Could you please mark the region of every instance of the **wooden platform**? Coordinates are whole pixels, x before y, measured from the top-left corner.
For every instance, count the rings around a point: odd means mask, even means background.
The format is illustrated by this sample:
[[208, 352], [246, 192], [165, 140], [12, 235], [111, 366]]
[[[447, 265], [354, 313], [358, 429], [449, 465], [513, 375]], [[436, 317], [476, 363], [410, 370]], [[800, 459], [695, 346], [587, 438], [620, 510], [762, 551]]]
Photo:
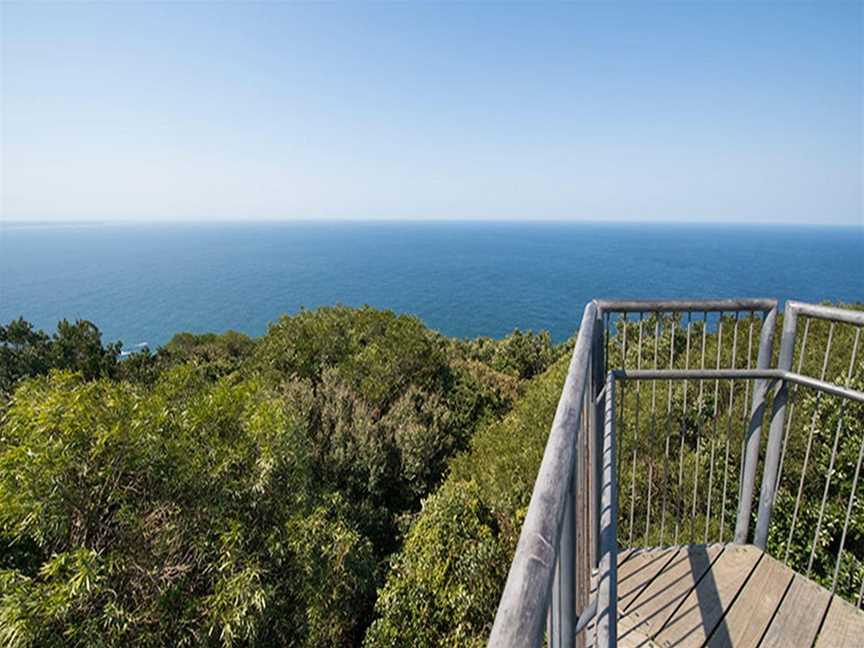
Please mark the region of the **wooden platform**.
[[697, 545], [660, 549], [623, 551], [619, 556], [618, 587], [618, 645], [624, 647], [702, 647], [813, 647], [818, 648], [864, 646], [864, 612], [788, 568], [754, 546], [730, 545]]

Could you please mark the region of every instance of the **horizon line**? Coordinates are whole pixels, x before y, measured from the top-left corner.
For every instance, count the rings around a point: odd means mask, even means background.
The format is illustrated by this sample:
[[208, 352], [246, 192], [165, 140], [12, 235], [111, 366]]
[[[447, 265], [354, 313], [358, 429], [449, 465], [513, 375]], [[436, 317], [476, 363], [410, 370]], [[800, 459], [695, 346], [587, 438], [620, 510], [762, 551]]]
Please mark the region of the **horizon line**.
[[71, 220], [49, 219], [33, 220], [0, 218], [0, 227], [85, 226], [166, 225], [240, 225], [341, 224], [462, 224], [576, 225], [675, 225], [701, 227], [708, 226], [730, 226], [846, 228], [864, 228], [864, 220], [857, 222], [816, 223], [812, 222], [760, 220], [714, 220], [698, 221], [679, 219], [603, 219], [525, 218], [413, 218], [409, 219], [387, 218], [353, 218], [297, 217], [290, 218], [210, 219], [199, 218], [157, 219], [134, 218], [114, 220], [96, 219], [81, 219]]

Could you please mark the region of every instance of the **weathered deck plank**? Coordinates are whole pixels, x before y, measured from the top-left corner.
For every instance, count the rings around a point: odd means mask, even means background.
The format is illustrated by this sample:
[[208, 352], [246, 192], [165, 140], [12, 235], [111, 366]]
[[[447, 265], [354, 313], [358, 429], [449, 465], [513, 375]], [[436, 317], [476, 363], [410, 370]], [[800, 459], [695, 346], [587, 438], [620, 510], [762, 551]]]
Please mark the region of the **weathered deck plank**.
[[739, 648], [757, 648], [760, 640], [782, 600], [788, 586], [794, 576], [793, 571], [767, 554], [763, 554], [755, 570], [724, 617], [725, 635], [715, 632], [709, 641], [708, 648], [725, 648], [730, 645]]
[[724, 551], [721, 545], [706, 546], [693, 545], [685, 548], [675, 554], [673, 559], [665, 565], [661, 572], [643, 589], [637, 595], [619, 617], [624, 633], [619, 632], [619, 640], [636, 631], [652, 638], [663, 628], [714, 561]]
[[638, 596], [675, 556], [681, 550], [677, 548], [670, 549], [660, 549], [640, 550], [633, 553], [628, 560], [619, 566], [618, 575], [618, 607], [621, 612], [625, 611], [630, 603]]
[[834, 595], [831, 601], [822, 628], [819, 633], [816, 648], [827, 648], [861, 646], [864, 642], [864, 613], [842, 599]]
[[828, 591], [796, 573], [760, 645], [765, 648], [787, 648], [791, 646], [810, 646], [815, 638], [823, 615], [830, 599], [830, 595]]
[[705, 573], [677, 610], [655, 637], [655, 641], [663, 647], [675, 646], [700, 648], [714, 633], [717, 637], [717, 645], [724, 646], [731, 645], [727, 624], [723, 621], [726, 611], [730, 609], [736, 597], [760, 560], [762, 552], [753, 547], [729, 545]]

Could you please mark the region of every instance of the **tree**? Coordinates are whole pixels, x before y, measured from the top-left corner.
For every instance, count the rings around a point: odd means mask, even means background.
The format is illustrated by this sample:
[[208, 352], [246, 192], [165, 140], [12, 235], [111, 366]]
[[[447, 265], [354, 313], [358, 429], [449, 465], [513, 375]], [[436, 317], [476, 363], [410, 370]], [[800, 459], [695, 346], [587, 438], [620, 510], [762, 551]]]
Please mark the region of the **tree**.
[[9, 393], [17, 382], [22, 377], [34, 376], [46, 373], [51, 365], [50, 353], [51, 343], [49, 336], [41, 331], [35, 330], [29, 322], [20, 317], [5, 326], [0, 325], [0, 394]]
[[103, 346], [99, 329], [89, 321], [79, 319], [73, 324], [64, 319], [58, 323], [57, 331], [51, 338], [41, 330], [35, 330], [31, 324], [21, 317], [5, 326], [0, 326], [0, 394], [10, 394], [17, 382], [23, 378], [44, 375], [51, 369], [66, 369], [80, 372], [88, 380], [100, 377], [110, 377], [115, 375], [118, 367], [118, 357], [123, 345], [120, 341]]

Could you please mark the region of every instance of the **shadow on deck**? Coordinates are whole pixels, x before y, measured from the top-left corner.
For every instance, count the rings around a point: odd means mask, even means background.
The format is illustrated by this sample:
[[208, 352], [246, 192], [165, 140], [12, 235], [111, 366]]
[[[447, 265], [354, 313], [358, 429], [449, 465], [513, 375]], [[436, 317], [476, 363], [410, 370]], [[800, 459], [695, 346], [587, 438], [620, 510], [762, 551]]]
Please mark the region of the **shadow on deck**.
[[680, 646], [739, 647], [775, 647], [814, 646], [821, 648], [864, 645], [864, 613], [829, 591], [798, 574], [752, 545], [717, 544], [621, 551], [618, 563], [618, 645], [624, 647]]

